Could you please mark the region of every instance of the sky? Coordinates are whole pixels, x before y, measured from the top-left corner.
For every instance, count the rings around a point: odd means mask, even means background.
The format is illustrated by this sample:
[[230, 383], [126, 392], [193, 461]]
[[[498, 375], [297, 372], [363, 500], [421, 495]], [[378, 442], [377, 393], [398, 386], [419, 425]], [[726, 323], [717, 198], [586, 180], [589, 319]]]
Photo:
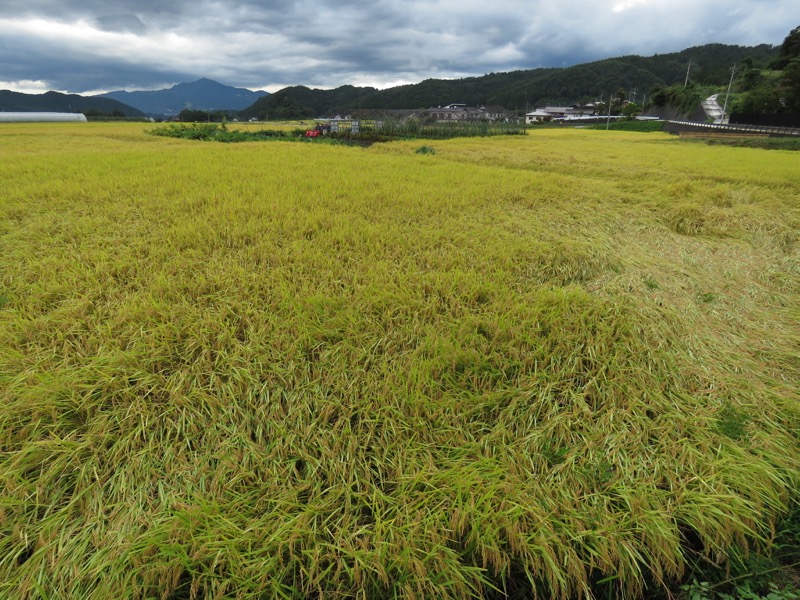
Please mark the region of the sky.
[[800, 0], [789, 0], [373, 0], [0, 0], [0, 88], [29, 93], [52, 91], [87, 94], [118, 90], [155, 90], [205, 77], [233, 86], [273, 92], [292, 84], [329, 89], [345, 84], [383, 88], [435, 78], [455, 78], [532, 68], [568, 66], [626, 54], [649, 56], [709, 43], [778, 45], [800, 21]]

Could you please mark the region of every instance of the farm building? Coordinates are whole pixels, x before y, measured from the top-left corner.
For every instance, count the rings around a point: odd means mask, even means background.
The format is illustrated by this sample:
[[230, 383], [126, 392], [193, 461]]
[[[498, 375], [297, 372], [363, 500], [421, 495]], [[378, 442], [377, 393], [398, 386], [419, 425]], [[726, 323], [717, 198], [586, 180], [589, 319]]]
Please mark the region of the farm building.
[[86, 122], [87, 118], [81, 113], [38, 112], [37, 112], [0, 112], [0, 123], [5, 122]]

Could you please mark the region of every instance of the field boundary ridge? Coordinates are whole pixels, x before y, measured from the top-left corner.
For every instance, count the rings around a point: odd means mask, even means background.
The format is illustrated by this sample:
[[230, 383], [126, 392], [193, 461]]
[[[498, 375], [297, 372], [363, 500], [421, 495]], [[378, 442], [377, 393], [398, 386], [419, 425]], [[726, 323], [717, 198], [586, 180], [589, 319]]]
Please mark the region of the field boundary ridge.
[[800, 128], [744, 125], [734, 124], [718, 124], [702, 123], [686, 121], [667, 120], [664, 125], [663, 131], [674, 134], [696, 133], [734, 134], [743, 135], [761, 134], [771, 137], [800, 137]]

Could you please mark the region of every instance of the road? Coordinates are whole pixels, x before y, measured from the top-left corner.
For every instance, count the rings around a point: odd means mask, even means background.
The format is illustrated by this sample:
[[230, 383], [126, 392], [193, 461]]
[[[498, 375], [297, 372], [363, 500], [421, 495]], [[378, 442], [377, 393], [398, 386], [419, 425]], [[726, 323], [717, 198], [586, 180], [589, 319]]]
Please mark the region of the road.
[[724, 117], [723, 110], [718, 101], [718, 96], [721, 94], [714, 94], [701, 102], [703, 108], [708, 118], [713, 120], [714, 124], [725, 124], [729, 121]]

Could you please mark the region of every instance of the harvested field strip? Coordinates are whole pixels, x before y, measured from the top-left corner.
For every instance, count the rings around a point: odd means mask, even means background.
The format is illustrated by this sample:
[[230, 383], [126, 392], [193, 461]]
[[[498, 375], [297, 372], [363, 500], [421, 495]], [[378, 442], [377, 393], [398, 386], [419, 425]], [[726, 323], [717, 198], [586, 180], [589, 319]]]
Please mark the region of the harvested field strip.
[[417, 141], [357, 148], [284, 143], [221, 145], [147, 136], [142, 125], [6, 126], [0, 132], [0, 237], [0, 596], [22, 598], [486, 597], [498, 592], [520, 597], [567, 598], [594, 593], [598, 581], [609, 578], [613, 596], [653, 595], [678, 581], [687, 563], [699, 554], [721, 564], [732, 547], [765, 547], [800, 486], [799, 252], [800, 180], [793, 154], [675, 144], [666, 135], [543, 130], [525, 138], [435, 141], [436, 154], [416, 155]]

